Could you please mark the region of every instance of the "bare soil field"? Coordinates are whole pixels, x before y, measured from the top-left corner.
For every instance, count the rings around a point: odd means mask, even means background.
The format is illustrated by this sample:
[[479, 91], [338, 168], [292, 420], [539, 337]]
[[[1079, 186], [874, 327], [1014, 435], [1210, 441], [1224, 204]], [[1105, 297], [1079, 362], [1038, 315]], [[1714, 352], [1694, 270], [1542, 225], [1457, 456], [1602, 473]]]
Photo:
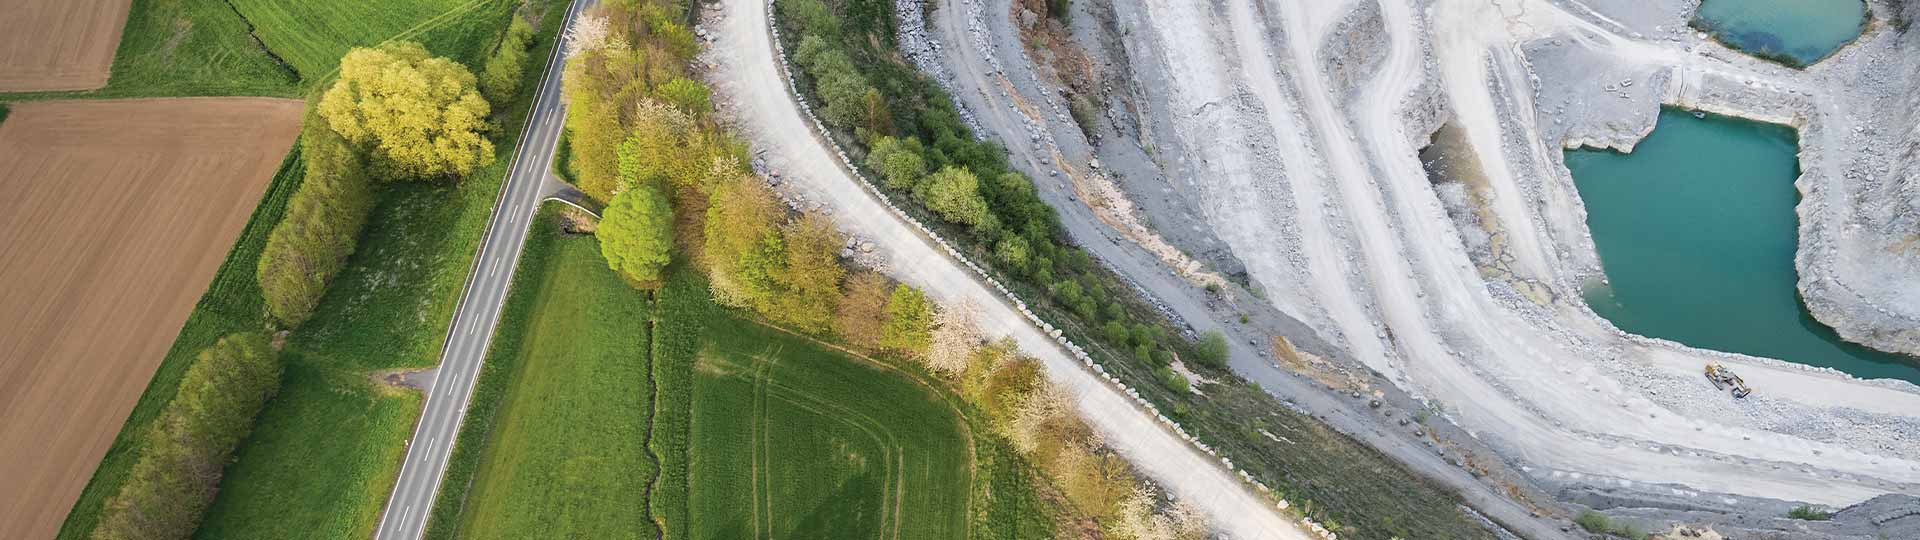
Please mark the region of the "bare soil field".
[[0, 0], [0, 35], [0, 90], [5, 92], [96, 89], [107, 84], [111, 66], [129, 11], [131, 0]]
[[0, 538], [51, 538], [59, 527], [239, 233], [296, 136], [304, 104], [297, 100], [260, 98], [185, 98], [18, 103], [0, 129], [0, 477], [13, 487], [0, 491]]

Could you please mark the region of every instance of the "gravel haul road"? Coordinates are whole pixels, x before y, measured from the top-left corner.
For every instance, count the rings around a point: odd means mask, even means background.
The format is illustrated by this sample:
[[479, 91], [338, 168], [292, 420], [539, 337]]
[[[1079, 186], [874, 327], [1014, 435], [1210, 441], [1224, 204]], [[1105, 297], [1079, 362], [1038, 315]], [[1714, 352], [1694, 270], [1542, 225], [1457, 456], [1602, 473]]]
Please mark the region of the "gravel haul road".
[[1011, 304], [892, 210], [844, 170], [835, 153], [825, 145], [802, 114], [787, 87], [773, 47], [766, 4], [758, 0], [725, 0], [719, 12], [703, 24], [719, 34], [707, 58], [720, 108], [737, 122], [738, 133], [750, 139], [758, 155], [782, 174], [782, 188], [822, 203], [845, 232], [872, 241], [894, 264], [885, 270], [894, 277], [923, 289], [942, 302], [968, 300], [980, 307], [981, 326], [990, 333], [1011, 336], [1025, 352], [1042, 361], [1051, 379], [1073, 395], [1083, 416], [1115, 449], [1174, 496], [1205, 510], [1215, 527], [1237, 539], [1308, 539], [1311, 535], [1273, 509], [1214, 461], [1159, 424], [1152, 415], [1082, 366]]

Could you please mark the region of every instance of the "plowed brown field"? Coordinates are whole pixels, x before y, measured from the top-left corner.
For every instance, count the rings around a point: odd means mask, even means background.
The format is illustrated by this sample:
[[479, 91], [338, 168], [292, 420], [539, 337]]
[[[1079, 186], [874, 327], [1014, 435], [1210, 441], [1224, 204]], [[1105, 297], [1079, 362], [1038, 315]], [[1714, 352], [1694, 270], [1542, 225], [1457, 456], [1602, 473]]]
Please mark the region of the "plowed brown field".
[[18, 103], [0, 127], [0, 480], [0, 538], [52, 538], [255, 207], [297, 133], [302, 101], [259, 98], [188, 98]]
[[131, 0], [0, 0], [0, 51], [0, 91], [12, 92], [58, 90], [81, 90], [99, 88], [107, 84], [111, 66], [128, 15]]

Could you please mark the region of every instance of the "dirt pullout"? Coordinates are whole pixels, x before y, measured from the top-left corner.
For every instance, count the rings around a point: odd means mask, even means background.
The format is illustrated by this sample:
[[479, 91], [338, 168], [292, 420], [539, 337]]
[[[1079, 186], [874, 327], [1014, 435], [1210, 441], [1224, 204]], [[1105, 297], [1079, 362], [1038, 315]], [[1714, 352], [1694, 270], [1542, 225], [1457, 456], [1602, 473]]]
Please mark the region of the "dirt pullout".
[[10, 92], [96, 89], [107, 84], [111, 66], [129, 11], [131, 0], [0, 0], [0, 36], [0, 91]]
[[0, 474], [13, 487], [0, 491], [0, 538], [52, 538], [122, 425], [258, 201], [297, 133], [303, 104], [297, 100], [254, 98], [194, 98], [18, 103], [0, 129], [0, 277]]

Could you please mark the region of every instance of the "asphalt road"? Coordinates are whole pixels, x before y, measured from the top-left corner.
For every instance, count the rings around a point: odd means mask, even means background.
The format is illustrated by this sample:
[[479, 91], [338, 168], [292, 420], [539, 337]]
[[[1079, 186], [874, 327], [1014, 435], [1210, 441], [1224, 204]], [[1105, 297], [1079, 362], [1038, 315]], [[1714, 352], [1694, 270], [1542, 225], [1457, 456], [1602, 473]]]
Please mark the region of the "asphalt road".
[[[374, 537], [379, 540], [412, 540], [422, 536], [486, 352], [505, 299], [535, 211], [542, 199], [563, 187], [550, 179], [551, 163], [566, 112], [560, 97], [562, 64], [559, 60], [565, 37], [563, 31], [543, 77], [504, 186], [496, 204], [442, 352], [441, 361], [428, 388], [424, 411], [408, 444], [407, 455]], [[594, 0], [575, 0], [569, 7], [566, 24]]]

